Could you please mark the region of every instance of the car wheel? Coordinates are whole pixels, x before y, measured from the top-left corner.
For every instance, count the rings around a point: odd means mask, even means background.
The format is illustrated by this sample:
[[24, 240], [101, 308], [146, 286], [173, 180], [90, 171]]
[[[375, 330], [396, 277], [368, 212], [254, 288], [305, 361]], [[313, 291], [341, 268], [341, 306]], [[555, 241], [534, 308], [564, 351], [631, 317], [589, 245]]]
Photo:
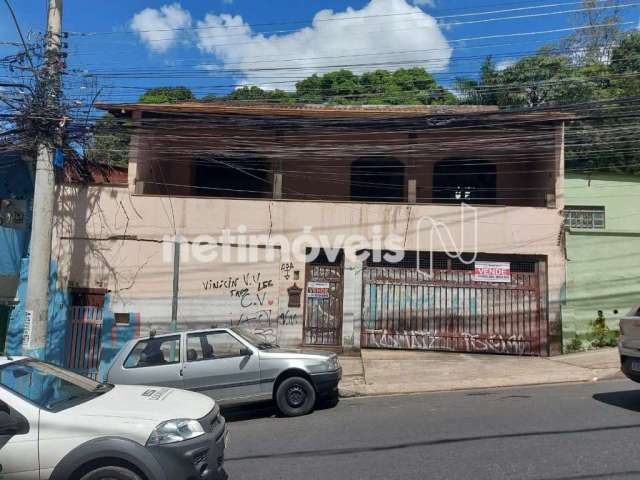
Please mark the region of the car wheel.
[[309, 381], [301, 377], [291, 377], [282, 381], [278, 387], [276, 393], [276, 403], [278, 408], [283, 415], [291, 417], [304, 415], [309, 413], [313, 410], [316, 400], [316, 393], [314, 388]]
[[91, 471], [83, 476], [80, 480], [141, 480], [140, 476], [126, 468], [114, 466], [107, 466], [105, 467], [101, 467]]

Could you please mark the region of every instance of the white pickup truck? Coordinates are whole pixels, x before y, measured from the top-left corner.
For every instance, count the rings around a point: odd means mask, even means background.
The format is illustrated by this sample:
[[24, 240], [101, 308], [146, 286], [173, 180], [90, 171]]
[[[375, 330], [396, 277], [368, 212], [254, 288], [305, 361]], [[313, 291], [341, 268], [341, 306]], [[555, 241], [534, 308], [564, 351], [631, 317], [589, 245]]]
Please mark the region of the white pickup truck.
[[0, 478], [11, 480], [226, 480], [227, 475], [223, 468], [225, 444], [227, 440], [225, 419], [220, 415], [219, 406], [211, 399], [201, 394], [161, 387], [125, 386], [98, 383], [61, 368], [32, 359], [0, 357]]
[[625, 316], [620, 321], [620, 327], [619, 350], [621, 361], [621, 371], [630, 379], [640, 383], [640, 306], [636, 306]]

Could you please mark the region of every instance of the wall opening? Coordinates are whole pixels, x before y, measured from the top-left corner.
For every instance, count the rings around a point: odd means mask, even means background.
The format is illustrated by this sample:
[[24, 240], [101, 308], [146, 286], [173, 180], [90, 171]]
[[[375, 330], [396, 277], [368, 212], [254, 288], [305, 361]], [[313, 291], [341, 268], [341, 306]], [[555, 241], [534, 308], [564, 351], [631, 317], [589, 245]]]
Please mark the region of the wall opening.
[[456, 203], [495, 204], [497, 200], [497, 169], [495, 164], [486, 160], [457, 159], [437, 162], [434, 167], [433, 184], [433, 201], [441, 203]]
[[270, 198], [272, 194], [272, 185], [270, 179], [270, 166], [267, 161], [249, 156], [243, 157], [208, 156], [194, 159], [192, 195], [206, 197], [245, 198]]
[[397, 160], [389, 158], [364, 158], [353, 161], [351, 167], [351, 200], [359, 202], [402, 202], [406, 201], [405, 190], [405, 167], [403, 163]]

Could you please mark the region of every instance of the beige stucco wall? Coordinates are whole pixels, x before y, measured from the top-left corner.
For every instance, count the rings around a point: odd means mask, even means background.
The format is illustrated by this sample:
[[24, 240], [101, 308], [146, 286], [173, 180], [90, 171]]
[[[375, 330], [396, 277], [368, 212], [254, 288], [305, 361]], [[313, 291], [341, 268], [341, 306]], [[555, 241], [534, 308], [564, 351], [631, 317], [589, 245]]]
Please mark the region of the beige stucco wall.
[[[190, 240], [202, 235], [219, 236], [225, 228], [236, 232], [239, 226], [245, 226], [247, 235], [282, 236], [292, 242], [308, 227], [315, 233], [324, 235], [332, 245], [351, 234], [371, 238], [375, 226], [380, 226], [382, 235], [396, 234], [406, 250], [455, 250], [456, 245], [445, 239], [445, 245], [431, 245], [423, 219], [429, 217], [444, 223], [450, 228], [452, 238], [460, 249], [488, 253], [542, 255], [548, 259], [549, 279], [548, 289], [551, 332], [559, 341], [560, 321], [559, 299], [564, 277], [564, 259], [560, 241], [562, 218], [558, 209], [526, 207], [477, 207], [477, 240], [472, 214], [461, 221], [460, 207], [449, 205], [401, 205], [162, 197], [134, 195], [128, 187], [90, 187], [64, 186], [59, 189], [53, 251], [60, 270], [58, 280], [62, 289], [71, 286], [107, 288], [111, 291], [111, 307], [115, 312], [140, 312], [143, 333], [152, 327], [160, 331], [168, 329], [171, 313], [172, 264], [163, 260], [163, 237], [177, 233]], [[283, 270], [282, 265], [289, 262], [276, 251], [270, 260], [265, 249], [254, 263], [223, 263], [219, 261], [203, 265], [183, 258], [181, 270], [179, 320], [183, 326], [200, 327], [219, 321], [243, 322], [256, 329], [269, 329], [281, 344], [298, 345], [302, 338], [302, 308], [288, 308], [287, 288], [295, 284], [304, 287], [305, 264], [293, 260], [292, 270]], [[348, 260], [345, 271], [343, 344], [357, 346], [361, 303], [361, 266]], [[248, 289], [250, 301], [242, 302], [229, 286], [210, 289], [203, 287], [207, 281], [220, 282], [229, 279], [237, 279], [237, 285]], [[299, 280], [294, 280], [293, 271], [299, 272]]]

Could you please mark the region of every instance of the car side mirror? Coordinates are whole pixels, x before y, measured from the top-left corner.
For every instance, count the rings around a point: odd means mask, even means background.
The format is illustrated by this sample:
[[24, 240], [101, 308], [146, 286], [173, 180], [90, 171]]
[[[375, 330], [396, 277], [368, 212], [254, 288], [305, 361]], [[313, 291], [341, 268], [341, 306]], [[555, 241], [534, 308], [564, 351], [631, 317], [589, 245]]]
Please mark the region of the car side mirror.
[[4, 411], [0, 411], [0, 435], [14, 435], [19, 433], [23, 428], [23, 423], [19, 419], [12, 416], [8, 413]]
[[247, 348], [244, 348], [240, 350], [240, 355], [243, 356], [249, 356], [253, 355], [253, 351], [251, 349]]

